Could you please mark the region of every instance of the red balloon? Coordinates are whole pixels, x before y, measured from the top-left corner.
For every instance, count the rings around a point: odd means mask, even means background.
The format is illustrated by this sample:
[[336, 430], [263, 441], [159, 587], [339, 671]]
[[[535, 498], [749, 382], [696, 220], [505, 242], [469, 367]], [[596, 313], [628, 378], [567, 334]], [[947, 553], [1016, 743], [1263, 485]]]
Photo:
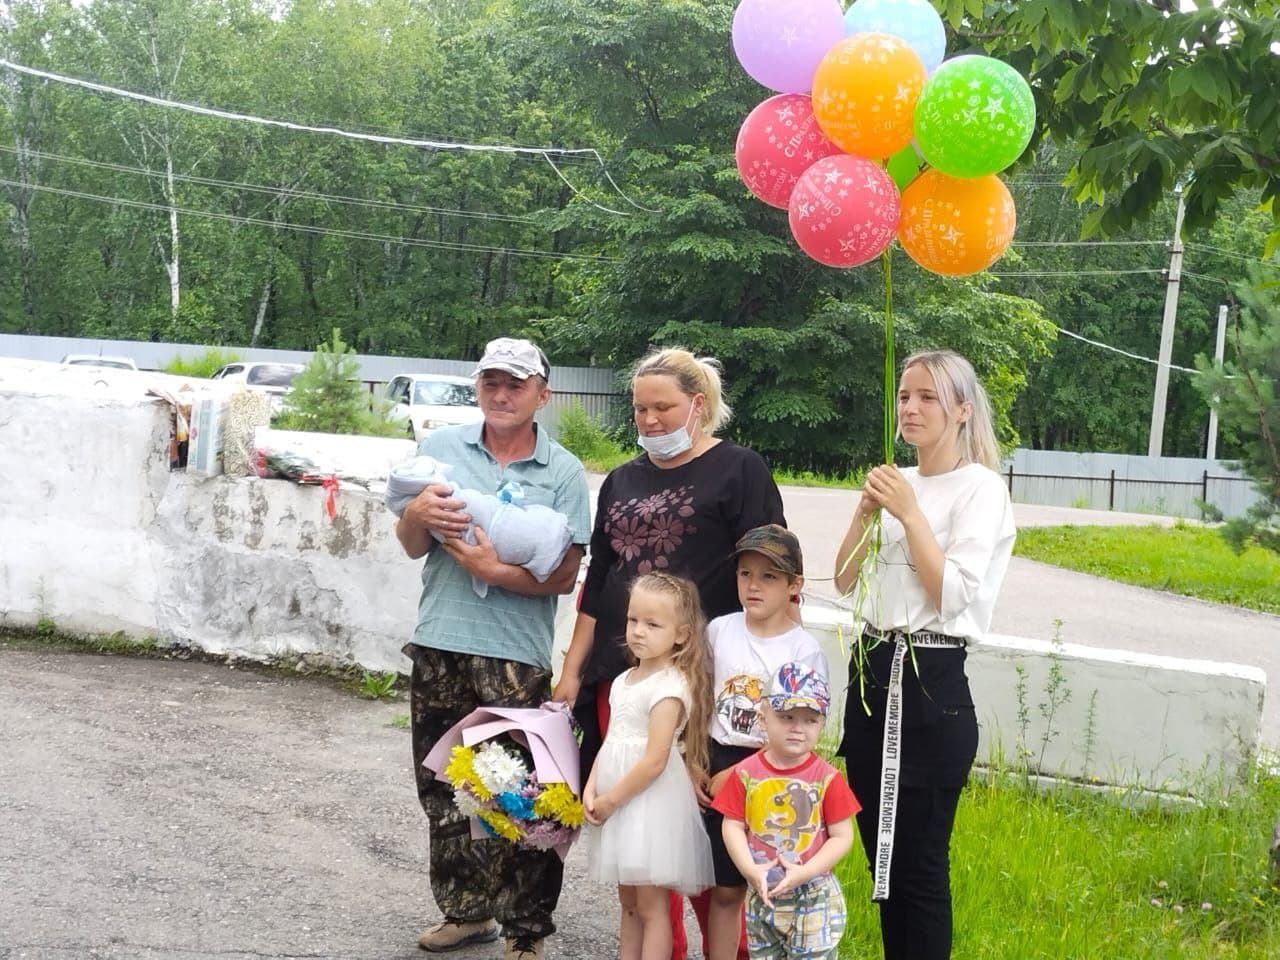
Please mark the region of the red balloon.
[[887, 248], [896, 234], [900, 212], [899, 190], [881, 166], [864, 158], [851, 155], [838, 155], [818, 161], [802, 175], [792, 193], [789, 208], [789, 221], [792, 232], [801, 249], [818, 262], [835, 267], [854, 267], [872, 260]]
[[738, 170], [743, 181], [753, 195], [773, 207], [786, 209], [792, 191], [801, 174], [816, 161], [841, 152], [821, 131], [814, 116], [810, 97], [802, 94], [783, 94], [769, 98], [752, 110], [740, 128], [735, 151]]

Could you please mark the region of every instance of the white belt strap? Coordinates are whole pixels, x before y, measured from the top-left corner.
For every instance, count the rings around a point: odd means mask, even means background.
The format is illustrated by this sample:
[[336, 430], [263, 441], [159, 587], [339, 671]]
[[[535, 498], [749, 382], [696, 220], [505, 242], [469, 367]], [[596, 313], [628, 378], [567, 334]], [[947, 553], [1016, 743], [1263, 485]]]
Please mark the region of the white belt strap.
[[890, 672], [882, 749], [882, 769], [878, 818], [878, 835], [874, 866], [873, 901], [888, 900], [896, 818], [901, 760], [902, 709], [902, 672], [908, 648], [908, 639], [912, 648], [955, 648], [964, 646], [964, 640], [933, 634], [917, 634], [910, 636], [896, 631], [889, 634], [882, 634], [881, 638], [895, 640]]

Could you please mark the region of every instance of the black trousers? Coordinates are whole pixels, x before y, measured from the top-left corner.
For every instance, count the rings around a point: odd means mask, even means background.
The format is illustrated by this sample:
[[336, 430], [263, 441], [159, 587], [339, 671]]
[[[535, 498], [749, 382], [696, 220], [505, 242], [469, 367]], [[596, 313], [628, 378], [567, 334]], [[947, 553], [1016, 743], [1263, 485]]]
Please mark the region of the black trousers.
[[[879, 903], [881, 934], [885, 960], [947, 960], [951, 956], [952, 928], [949, 846], [960, 794], [976, 754], [978, 730], [964, 669], [964, 649], [917, 649], [918, 674], [907, 656], [903, 672], [903, 719], [901, 735], [901, 762], [888, 899]], [[870, 870], [875, 863], [880, 801], [883, 735], [892, 644], [881, 644], [865, 659], [865, 706], [859, 701], [856, 664], [851, 664], [852, 685], [846, 707], [844, 739], [839, 752], [845, 757], [849, 782], [863, 809], [855, 818]]]
[[505, 936], [543, 938], [556, 930], [552, 918], [562, 886], [563, 864], [556, 852], [526, 850], [500, 839], [471, 840], [469, 820], [454, 805], [452, 788], [421, 763], [438, 739], [455, 723], [480, 705], [537, 706], [550, 698], [550, 671], [528, 664], [432, 649], [410, 644], [402, 650], [413, 662], [410, 691], [413, 760], [418, 795], [430, 829], [430, 880], [433, 895], [444, 918], [451, 922], [472, 922], [497, 918]]

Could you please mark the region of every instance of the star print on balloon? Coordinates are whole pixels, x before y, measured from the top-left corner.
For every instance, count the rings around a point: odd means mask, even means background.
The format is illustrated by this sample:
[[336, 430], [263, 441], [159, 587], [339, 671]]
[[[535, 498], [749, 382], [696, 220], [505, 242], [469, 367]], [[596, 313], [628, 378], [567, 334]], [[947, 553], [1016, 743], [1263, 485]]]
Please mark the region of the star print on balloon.
[[856, 267], [880, 255], [893, 240], [899, 217], [899, 194], [890, 177], [879, 165], [860, 157], [842, 155], [829, 157], [814, 164], [800, 178], [791, 196], [789, 222], [795, 240], [809, 256], [826, 265], [836, 267]]
[[800, 175], [817, 161], [840, 151], [822, 132], [813, 113], [810, 97], [799, 94], [782, 94], [766, 100], [753, 110], [740, 129], [735, 150], [738, 171], [743, 181], [754, 196], [773, 207], [787, 209], [791, 194]]
[[943, 64], [929, 81], [920, 97], [915, 116], [915, 140], [926, 161], [938, 170], [955, 177], [979, 177], [1004, 169], [1021, 155], [1033, 133], [1035, 118], [1034, 97], [1025, 79], [1005, 63], [985, 56], [963, 56]]
[[958, 277], [987, 269], [1009, 248], [1016, 225], [1016, 212], [1009, 191], [996, 175], [1026, 152], [1036, 125], [1035, 101], [1030, 86], [1011, 66], [987, 56], [967, 55], [945, 61], [945, 30], [932, 0], [857, 0], [842, 14], [840, 0], [741, 0], [734, 17], [733, 46], [743, 67], [758, 82], [781, 93], [754, 108], [740, 129], [735, 151], [738, 172], [751, 193], [771, 206], [787, 209], [792, 234], [806, 254], [831, 267], [854, 267], [878, 256], [898, 237], [906, 253], [920, 266], [935, 273]]
[[888, 34], [866, 33], [849, 37], [834, 46], [821, 61], [814, 76], [812, 94], [815, 114], [823, 130], [832, 141], [847, 152], [878, 160], [892, 156], [911, 142], [914, 110], [926, 80], [925, 70], [919, 58], [903, 40]]
[[933, 72], [942, 61], [945, 54], [945, 29], [941, 18], [927, 0], [857, 0], [845, 14], [846, 33], [850, 36], [861, 33], [888, 33], [902, 39], [916, 52], [927, 72]]
[[845, 32], [842, 10], [838, 0], [742, 0], [735, 13], [732, 29], [733, 46], [740, 63], [749, 75], [763, 86], [782, 93], [805, 93], [811, 89], [814, 70], [824, 54]]
[[1005, 184], [994, 175], [971, 179], [952, 178], [936, 170], [929, 170], [919, 176], [902, 194], [899, 239], [905, 252], [918, 264], [931, 272], [952, 276], [964, 276], [986, 269], [1003, 255], [1012, 240], [1016, 225], [1016, 213], [1013, 200]]

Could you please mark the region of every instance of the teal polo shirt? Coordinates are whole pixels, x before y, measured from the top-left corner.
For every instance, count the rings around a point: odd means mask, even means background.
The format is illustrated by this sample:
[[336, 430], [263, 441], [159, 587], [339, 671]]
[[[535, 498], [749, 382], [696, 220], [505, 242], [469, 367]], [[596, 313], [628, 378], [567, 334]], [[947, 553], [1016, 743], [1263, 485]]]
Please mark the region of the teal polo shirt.
[[[550, 669], [557, 596], [531, 597], [491, 586], [485, 599], [474, 594], [471, 577], [447, 552], [437, 546], [429, 552], [424, 563], [417, 624], [411, 642], [425, 647], [516, 661]], [[588, 545], [591, 532], [588, 485], [582, 463], [535, 424], [536, 437], [533, 454], [502, 469], [482, 443], [483, 422], [435, 429], [419, 445], [418, 452], [449, 466], [448, 478], [462, 487], [495, 494], [504, 481], [519, 481], [528, 504], [544, 504], [567, 517], [574, 545]]]

